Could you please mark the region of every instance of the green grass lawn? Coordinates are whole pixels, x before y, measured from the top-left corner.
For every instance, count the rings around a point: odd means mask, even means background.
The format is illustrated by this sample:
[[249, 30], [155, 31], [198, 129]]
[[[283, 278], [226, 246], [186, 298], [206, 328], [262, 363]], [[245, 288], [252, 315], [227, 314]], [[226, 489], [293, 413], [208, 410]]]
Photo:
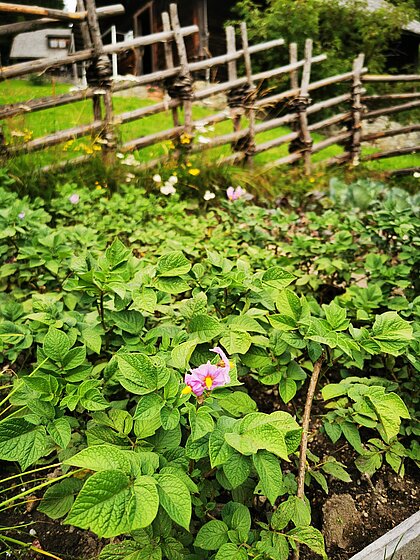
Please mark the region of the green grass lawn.
[[[15, 135], [24, 131], [27, 137], [36, 138], [56, 131], [90, 123], [93, 119], [91, 99], [34, 113], [25, 113], [7, 120], [5, 130], [6, 136], [10, 142], [21, 142], [23, 138]], [[65, 84], [51, 84], [35, 86], [24, 80], [11, 80], [0, 83], [0, 104], [22, 102], [41, 97], [60, 94], [69, 91], [70, 86]], [[42, 152], [37, 152], [16, 158], [15, 163], [23, 168], [31, 168], [45, 165], [86, 153], [93, 146], [89, 137], [77, 140], [67, 146], [61, 144]], [[120, 141], [124, 142], [173, 127], [171, 112], [168, 111], [120, 126], [118, 132]], [[387, 159], [369, 163], [369, 167], [376, 170], [385, 170], [420, 165], [420, 154]], [[130, 97], [121, 97], [117, 95], [114, 99], [114, 107], [117, 114], [154, 104], [153, 100]], [[288, 154], [287, 144], [255, 156], [256, 164], [266, 164]], [[147, 161], [164, 154], [167, 150], [167, 144], [163, 143], [138, 151], [138, 160]], [[257, 143], [265, 142], [288, 133], [291, 129], [280, 127], [257, 135]], [[317, 162], [342, 153], [343, 148], [336, 144], [313, 156], [313, 161]], [[207, 151], [207, 159], [216, 160], [231, 153], [231, 147], [227, 145]], [[228, 120], [216, 125], [215, 130], [207, 135], [215, 136], [232, 132], [232, 123]], [[202, 106], [194, 106], [194, 120], [205, 119], [213, 112]], [[319, 141], [324, 136], [313, 134], [314, 142]], [[376, 148], [365, 148], [365, 153], [374, 152]]]

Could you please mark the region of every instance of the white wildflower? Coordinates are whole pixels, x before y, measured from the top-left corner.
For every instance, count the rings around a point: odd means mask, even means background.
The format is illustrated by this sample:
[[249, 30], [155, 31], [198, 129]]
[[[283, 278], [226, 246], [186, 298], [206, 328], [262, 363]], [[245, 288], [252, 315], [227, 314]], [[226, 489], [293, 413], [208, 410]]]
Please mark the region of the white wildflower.
[[174, 185], [178, 183], [178, 179], [177, 176], [173, 175], [171, 176], [170, 176], [167, 182], [171, 184], [172, 185]]
[[208, 138], [204, 136], [200, 135], [197, 140], [201, 144], [207, 144], [211, 142], [212, 141]]
[[203, 123], [195, 126], [195, 130], [200, 133], [205, 133], [207, 132], [206, 125], [208, 123]]
[[216, 195], [212, 192], [208, 190], [206, 190], [206, 191], [203, 198], [207, 201], [214, 199]]
[[119, 159], [124, 159], [124, 154], [119, 152], [116, 154], [116, 157]]
[[31, 530], [30, 528], [29, 534], [33, 537], [35, 537], [37, 533], [36, 534], [36, 530], [32, 528]]
[[157, 183], [161, 183], [162, 181], [162, 179], [160, 175], [159, 174], [155, 174], [152, 179], [153, 179], [153, 181]]
[[176, 190], [172, 184], [167, 181], [160, 189], [160, 192], [166, 196], [175, 194], [176, 192]]
[[414, 172], [413, 175], [414, 178], [420, 178], [420, 172]]

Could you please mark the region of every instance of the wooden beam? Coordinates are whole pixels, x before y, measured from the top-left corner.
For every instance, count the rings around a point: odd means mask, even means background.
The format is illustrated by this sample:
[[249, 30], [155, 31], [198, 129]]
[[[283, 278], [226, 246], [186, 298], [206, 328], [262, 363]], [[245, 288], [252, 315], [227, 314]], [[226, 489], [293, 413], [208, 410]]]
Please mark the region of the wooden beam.
[[403, 134], [407, 134], [420, 131], [420, 124], [413, 124], [411, 125], [391, 130], [380, 131], [368, 134], [362, 135], [361, 140], [363, 142], [371, 142], [380, 139], [399, 135]]
[[[42, 19], [37, 19], [0, 26], [0, 36], [13, 35], [34, 30], [40, 27], [50, 27], [58, 25], [62, 25], [62, 20], [60, 20], [49, 18], [40, 18]], [[100, 19], [107, 17], [120, 15], [125, 13], [124, 5], [120, 4], [108, 6], [97, 8], [97, 14]]]
[[363, 119], [372, 119], [381, 116], [412, 109], [420, 106], [420, 100], [414, 101], [391, 107], [383, 108], [366, 112], [362, 116]]
[[[87, 49], [70, 55], [53, 58], [45, 58], [4, 67], [0, 67], [0, 80], [8, 79], [30, 73], [42, 72], [47, 69], [71, 64], [92, 58], [95, 54], [93, 49]], [[161, 32], [141, 37], [137, 37], [131, 40], [120, 42], [115, 45], [105, 45], [103, 51], [105, 54], [120, 53], [128, 49], [149, 45], [166, 40], [173, 37], [173, 32]], [[181, 32], [183, 36], [190, 35], [197, 32], [198, 28], [194, 25], [188, 27], [182, 28]]]
[[87, 16], [87, 12], [66, 12], [62, 10], [52, 9], [43, 7], [6, 3], [0, 2], [0, 12], [24, 15], [35, 15], [49, 17], [57, 20], [73, 22], [76, 21], [81, 21], [85, 20]]
[[362, 161], [371, 161], [375, 160], [380, 159], [395, 157], [402, 155], [406, 155], [418, 153], [420, 152], [420, 144], [415, 146], [407, 147], [391, 150], [379, 152], [374, 153], [365, 155], [362, 159]]
[[363, 76], [363, 81], [368, 82], [407, 82], [420, 81], [420, 74], [415, 74], [407, 75], [409, 74], [403, 75], [405, 74], [399, 75], [377, 75], [367, 74]]

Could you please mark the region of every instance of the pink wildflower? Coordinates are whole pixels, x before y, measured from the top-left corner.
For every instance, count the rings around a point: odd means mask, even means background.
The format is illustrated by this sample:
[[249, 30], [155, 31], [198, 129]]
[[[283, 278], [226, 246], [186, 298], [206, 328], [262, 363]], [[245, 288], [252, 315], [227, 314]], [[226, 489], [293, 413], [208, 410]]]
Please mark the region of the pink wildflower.
[[239, 199], [247, 199], [252, 198], [252, 196], [248, 194], [246, 190], [239, 186], [235, 189], [231, 185], [226, 191], [227, 198], [231, 201], [235, 201]]
[[80, 196], [77, 194], [75, 193], [71, 195], [68, 200], [73, 204], [77, 204], [80, 200]]
[[199, 397], [207, 390], [208, 391], [212, 390], [217, 387], [223, 386], [230, 382], [229, 372], [231, 367], [227, 356], [220, 347], [216, 347], [210, 350], [221, 357], [221, 361], [216, 365], [211, 364], [210, 361], [201, 365], [197, 368], [189, 370], [191, 373], [185, 375], [185, 381], [186, 387], [183, 389], [182, 394], [186, 395], [192, 392]]
[[24, 219], [26, 214], [25, 213], [24, 211], [23, 211], [19, 213], [18, 216], [19, 219], [22, 220]]

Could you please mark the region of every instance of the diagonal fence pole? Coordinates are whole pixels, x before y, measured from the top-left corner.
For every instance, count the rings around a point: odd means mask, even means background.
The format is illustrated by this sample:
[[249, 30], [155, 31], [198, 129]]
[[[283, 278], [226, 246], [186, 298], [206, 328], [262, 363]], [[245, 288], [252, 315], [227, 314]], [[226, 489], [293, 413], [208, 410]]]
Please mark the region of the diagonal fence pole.
[[352, 124], [351, 122], [352, 135], [349, 149], [351, 162], [354, 167], [360, 163], [361, 148], [362, 128], [362, 116], [363, 106], [361, 101], [362, 89], [362, 73], [365, 55], [362, 53], [353, 61], [353, 79], [351, 96], [352, 94], [352, 104], [351, 108], [352, 112]]
[[172, 3], [170, 6], [170, 15], [171, 23], [175, 38], [181, 70], [178, 76], [172, 84], [174, 92], [172, 96], [177, 97], [183, 101], [184, 115], [184, 132], [185, 136], [191, 139], [193, 135], [193, 118], [192, 111], [193, 89], [193, 83], [188, 64], [187, 52], [183, 35], [182, 34], [178, 15], [177, 4]]
[[247, 141], [244, 147], [245, 161], [248, 163], [252, 163], [252, 158], [255, 152], [255, 107], [254, 105], [256, 90], [254, 83], [253, 83], [251, 59], [248, 42], [248, 36], [247, 27], [245, 22], [241, 22], [241, 27], [242, 48], [244, 55], [244, 59], [246, 75], [248, 87], [248, 94], [246, 97], [246, 104], [245, 106], [249, 124], [248, 123], [249, 131]]
[[93, 98], [94, 108], [94, 116], [95, 120], [101, 120], [101, 107], [100, 96], [103, 96], [104, 112], [104, 127], [101, 133], [101, 140], [103, 159], [105, 164], [111, 164], [115, 161], [116, 147], [116, 139], [113, 122], [113, 108], [111, 86], [112, 68], [109, 56], [103, 52], [103, 44], [94, 0], [84, 0], [87, 12], [87, 20], [90, 37], [94, 51], [94, 58], [88, 70], [88, 84], [97, 87], [99, 91], [98, 95]]

